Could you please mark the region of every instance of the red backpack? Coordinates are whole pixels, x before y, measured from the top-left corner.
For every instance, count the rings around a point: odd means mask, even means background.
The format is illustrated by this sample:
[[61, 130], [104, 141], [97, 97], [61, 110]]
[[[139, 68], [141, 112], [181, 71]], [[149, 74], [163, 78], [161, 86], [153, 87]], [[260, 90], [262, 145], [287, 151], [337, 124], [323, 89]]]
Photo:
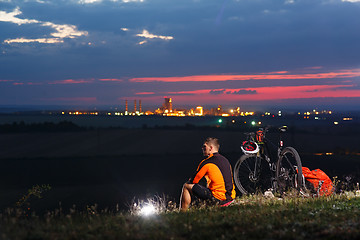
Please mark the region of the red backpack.
[[309, 168], [305, 167], [302, 167], [302, 172], [304, 177], [306, 181], [310, 183], [316, 192], [318, 196], [324, 196], [322, 195], [328, 196], [334, 193], [335, 189], [333, 184], [331, 180], [322, 170], [318, 169], [312, 170], [312, 172]]

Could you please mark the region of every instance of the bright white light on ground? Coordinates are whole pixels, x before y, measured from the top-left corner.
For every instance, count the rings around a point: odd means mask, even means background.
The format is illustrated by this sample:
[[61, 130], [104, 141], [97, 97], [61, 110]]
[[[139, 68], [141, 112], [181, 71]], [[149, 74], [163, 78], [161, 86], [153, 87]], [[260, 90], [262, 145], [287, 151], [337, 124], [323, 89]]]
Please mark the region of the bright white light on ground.
[[156, 209], [155, 206], [152, 205], [152, 204], [148, 204], [146, 205], [141, 208], [139, 214], [140, 212], [140, 215], [144, 216], [148, 216], [152, 215], [156, 213]]
[[165, 196], [155, 196], [152, 198], [148, 198], [144, 200], [138, 200], [137, 202], [133, 202], [132, 206], [130, 208], [130, 212], [135, 215], [143, 217], [148, 217], [155, 216], [167, 210], [167, 205], [166, 203], [168, 202]]

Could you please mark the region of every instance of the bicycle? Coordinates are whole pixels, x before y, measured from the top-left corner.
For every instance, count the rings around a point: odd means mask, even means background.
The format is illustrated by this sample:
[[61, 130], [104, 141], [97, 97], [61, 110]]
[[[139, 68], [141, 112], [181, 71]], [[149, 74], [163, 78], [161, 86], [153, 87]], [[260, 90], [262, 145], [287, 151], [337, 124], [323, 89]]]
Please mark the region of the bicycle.
[[277, 153], [275, 158], [271, 156], [269, 145], [272, 144], [276, 147], [276, 145], [269, 141], [266, 137], [266, 133], [268, 132], [268, 128], [262, 129], [261, 127], [257, 132], [244, 133], [247, 135], [247, 139], [241, 146], [244, 153], [239, 159], [235, 165], [234, 170], [234, 177], [235, 183], [240, 192], [245, 195], [270, 190], [281, 193], [282, 194], [287, 191], [293, 189], [300, 191], [304, 189], [305, 183], [302, 174], [302, 165], [300, 157], [297, 151], [292, 147], [285, 147], [282, 138], [282, 133], [286, 132], [287, 126], [279, 127], [279, 142], [277, 148]]

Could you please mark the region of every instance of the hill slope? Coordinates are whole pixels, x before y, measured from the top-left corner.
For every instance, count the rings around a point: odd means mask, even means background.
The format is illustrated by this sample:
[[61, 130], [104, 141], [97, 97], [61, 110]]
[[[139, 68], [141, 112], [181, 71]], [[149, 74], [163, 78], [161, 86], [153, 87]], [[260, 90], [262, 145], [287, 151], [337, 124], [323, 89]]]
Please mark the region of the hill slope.
[[164, 211], [160, 214], [147, 217], [114, 211], [97, 211], [95, 207], [89, 208], [82, 213], [73, 209], [66, 213], [55, 211], [42, 217], [23, 217], [11, 211], [1, 214], [0, 222], [2, 239], [360, 239], [360, 198], [351, 193], [348, 195], [339, 195], [326, 198], [307, 199], [292, 197], [281, 199], [274, 198], [268, 199], [258, 196], [238, 198], [234, 204], [226, 208], [212, 207], [197, 207], [185, 213], [179, 213], [175, 211]]

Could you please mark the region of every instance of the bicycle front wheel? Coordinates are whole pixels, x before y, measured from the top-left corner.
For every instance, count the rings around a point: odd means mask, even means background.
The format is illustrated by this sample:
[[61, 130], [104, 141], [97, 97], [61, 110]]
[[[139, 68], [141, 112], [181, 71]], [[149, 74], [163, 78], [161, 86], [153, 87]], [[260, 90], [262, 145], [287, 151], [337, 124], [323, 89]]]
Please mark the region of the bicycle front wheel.
[[290, 147], [285, 147], [280, 154], [280, 158], [278, 159], [276, 171], [277, 186], [279, 191], [281, 194], [290, 190], [295, 189], [299, 191], [304, 188], [304, 182], [302, 174], [302, 165], [300, 157], [298, 153], [294, 148]]
[[253, 194], [259, 192], [264, 192], [271, 188], [271, 172], [269, 164], [266, 160], [259, 156], [253, 155], [243, 155], [237, 162], [234, 168], [234, 179], [236, 186], [241, 193], [245, 195], [248, 194]]

